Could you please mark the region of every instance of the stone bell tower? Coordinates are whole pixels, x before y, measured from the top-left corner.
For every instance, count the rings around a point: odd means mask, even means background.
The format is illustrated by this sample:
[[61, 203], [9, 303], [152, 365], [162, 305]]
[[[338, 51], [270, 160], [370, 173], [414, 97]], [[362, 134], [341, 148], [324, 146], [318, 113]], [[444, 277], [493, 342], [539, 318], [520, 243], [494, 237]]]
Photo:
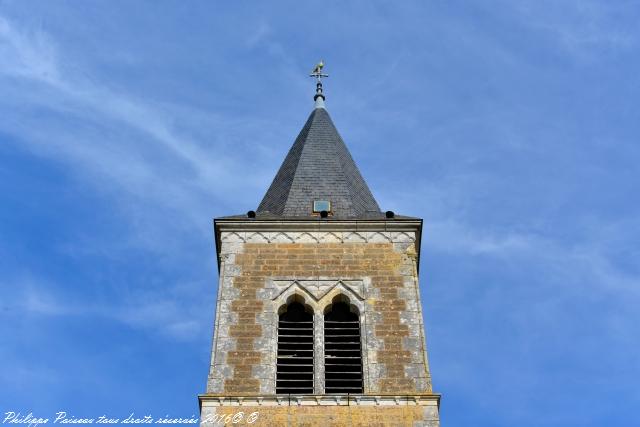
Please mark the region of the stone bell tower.
[[317, 78], [315, 106], [256, 211], [241, 215], [214, 219], [214, 228], [219, 270], [219, 284], [211, 364], [206, 393], [199, 396], [202, 425], [223, 425], [224, 421], [266, 426], [439, 426], [439, 395], [433, 393], [428, 365], [418, 281], [422, 220], [381, 211], [325, 108], [321, 77], [326, 77], [320, 64], [311, 75]]

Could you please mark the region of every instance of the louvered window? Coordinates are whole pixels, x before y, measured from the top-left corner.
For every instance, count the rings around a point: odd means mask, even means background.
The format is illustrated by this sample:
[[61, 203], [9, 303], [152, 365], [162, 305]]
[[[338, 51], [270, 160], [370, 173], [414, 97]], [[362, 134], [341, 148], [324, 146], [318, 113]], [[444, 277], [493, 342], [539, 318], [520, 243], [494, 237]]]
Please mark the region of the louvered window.
[[287, 306], [286, 311], [279, 316], [278, 331], [278, 343], [276, 387], [276, 394], [313, 394], [314, 355], [313, 315], [307, 312], [302, 304], [293, 302]]
[[363, 393], [362, 370], [362, 364], [359, 315], [350, 311], [349, 305], [343, 302], [338, 302], [333, 304], [324, 317], [325, 361], [325, 393]]

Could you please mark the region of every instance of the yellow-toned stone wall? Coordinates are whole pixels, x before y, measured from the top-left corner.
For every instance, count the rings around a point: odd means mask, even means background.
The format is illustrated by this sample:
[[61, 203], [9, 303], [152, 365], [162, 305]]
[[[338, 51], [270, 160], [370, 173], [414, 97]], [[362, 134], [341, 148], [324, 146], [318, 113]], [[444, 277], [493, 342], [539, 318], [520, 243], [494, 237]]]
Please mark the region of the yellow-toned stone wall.
[[330, 427], [439, 427], [438, 407], [434, 404], [429, 406], [407, 405], [383, 406], [361, 406], [355, 405], [345, 406], [298, 406], [294, 404], [289, 406], [231, 406], [206, 408], [201, 417], [203, 427], [211, 427], [223, 425], [264, 426], [274, 427], [283, 426]]
[[[221, 272], [212, 363], [207, 392], [230, 395], [275, 394], [275, 381], [277, 312], [283, 301], [279, 296], [286, 292], [298, 294], [319, 311], [331, 301], [321, 295], [335, 283], [345, 283], [333, 289], [331, 295], [342, 292], [361, 307], [361, 319], [363, 334], [364, 393], [390, 393], [407, 394], [431, 392], [417, 279], [415, 234], [410, 232], [328, 233], [222, 233], [221, 237]], [[309, 292], [304, 291], [305, 283], [311, 283]], [[303, 285], [287, 285], [299, 282]]]

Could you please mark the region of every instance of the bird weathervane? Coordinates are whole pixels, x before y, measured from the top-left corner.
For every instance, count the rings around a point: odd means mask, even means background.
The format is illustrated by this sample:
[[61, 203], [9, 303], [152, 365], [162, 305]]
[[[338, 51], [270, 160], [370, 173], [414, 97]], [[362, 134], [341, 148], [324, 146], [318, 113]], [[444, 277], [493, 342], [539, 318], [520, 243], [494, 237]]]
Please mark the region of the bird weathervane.
[[320, 61], [311, 72], [310, 77], [315, 77], [319, 83], [320, 81], [321, 83], [321, 78], [328, 77], [330, 76], [327, 74], [322, 73], [322, 70], [324, 66], [324, 63], [321, 59]]

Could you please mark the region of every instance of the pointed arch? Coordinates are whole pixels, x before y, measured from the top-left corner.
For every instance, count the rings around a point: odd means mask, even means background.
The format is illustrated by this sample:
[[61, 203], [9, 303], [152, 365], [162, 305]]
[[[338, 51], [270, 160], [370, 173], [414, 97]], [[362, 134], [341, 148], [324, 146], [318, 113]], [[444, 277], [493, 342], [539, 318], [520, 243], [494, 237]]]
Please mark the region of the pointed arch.
[[371, 243], [383, 243], [390, 242], [391, 240], [388, 234], [389, 233], [377, 232], [372, 232], [368, 234], [368, 236], [367, 241]]
[[312, 234], [308, 232], [303, 232], [296, 237], [295, 241], [298, 242], [304, 243], [309, 241], [313, 241], [314, 243], [318, 243], [319, 241], [317, 237]]
[[310, 312], [315, 312], [318, 308], [317, 298], [307, 289], [301, 285], [298, 281], [295, 281], [273, 299], [279, 307], [278, 313], [284, 304], [284, 306], [293, 301], [298, 301], [309, 307]]
[[279, 232], [270, 237], [269, 242], [270, 243], [293, 243], [294, 239], [288, 234], [283, 232]]
[[255, 232], [247, 236], [246, 241], [248, 243], [269, 243], [269, 241], [268, 237], [264, 234], [260, 232]]
[[319, 308], [324, 315], [334, 302], [344, 301], [355, 308], [355, 312], [360, 313], [364, 311], [364, 298], [350, 286], [345, 285], [341, 280], [340, 282], [323, 295], [319, 302]]

